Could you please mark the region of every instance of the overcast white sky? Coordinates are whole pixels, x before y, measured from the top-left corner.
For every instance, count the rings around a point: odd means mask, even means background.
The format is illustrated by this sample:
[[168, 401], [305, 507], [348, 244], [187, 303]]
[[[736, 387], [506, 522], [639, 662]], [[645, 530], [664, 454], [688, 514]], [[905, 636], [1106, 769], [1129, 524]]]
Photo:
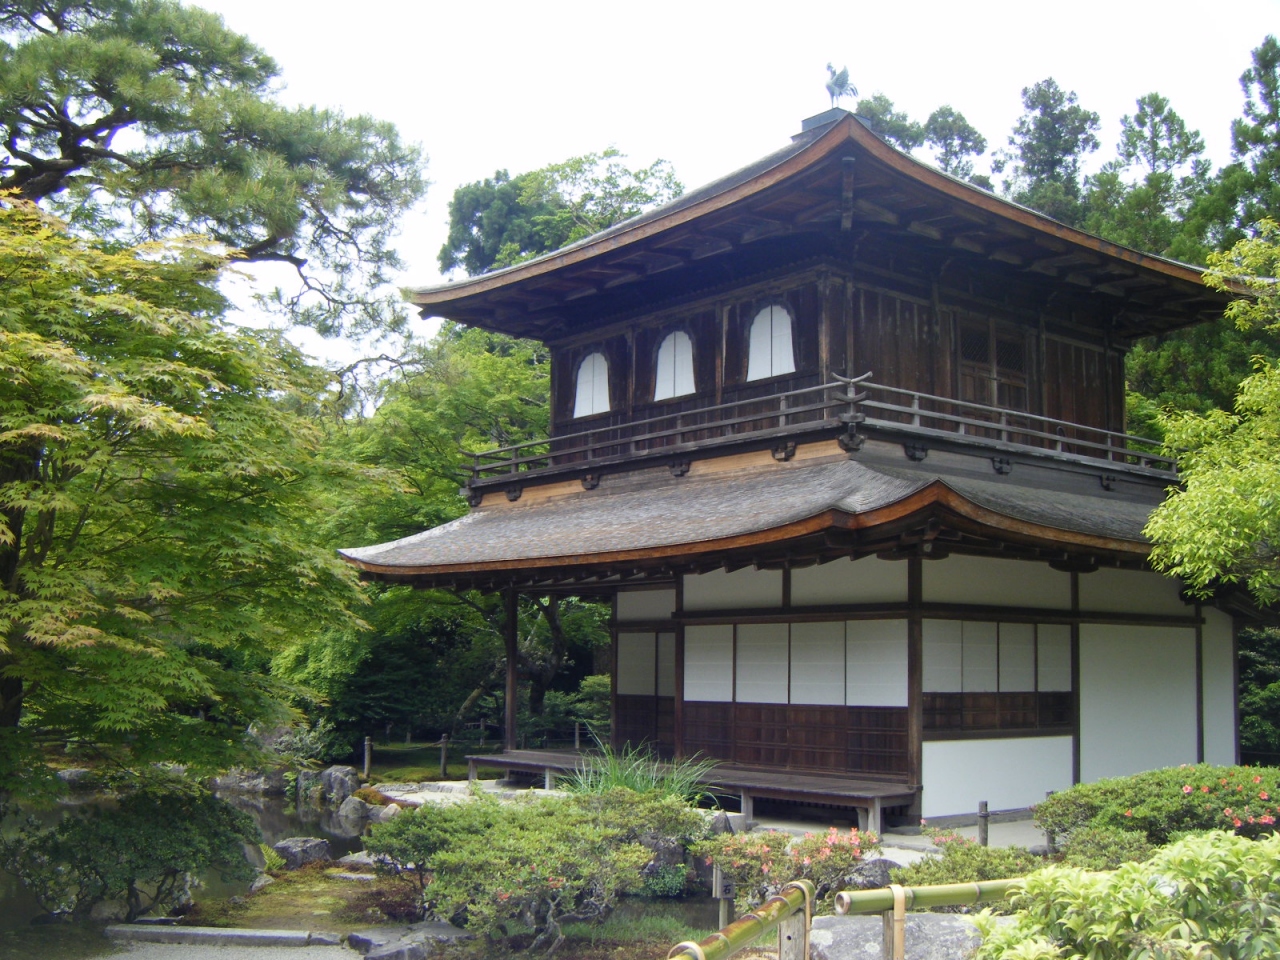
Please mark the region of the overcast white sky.
[[446, 235], [448, 201], [457, 186], [508, 168], [513, 174], [614, 145], [638, 167], [660, 157], [670, 161], [688, 188], [715, 179], [785, 144], [804, 118], [828, 108], [825, 64], [846, 65], [861, 95], [883, 92], [918, 121], [944, 102], [954, 106], [999, 149], [1021, 111], [1020, 90], [1050, 75], [1102, 118], [1100, 159], [1113, 150], [1120, 118], [1142, 94], [1158, 90], [1205, 139], [1216, 165], [1229, 160], [1229, 128], [1244, 102], [1238, 79], [1264, 35], [1280, 31], [1280, 0], [1234, 0], [1228, 3], [1126, 0], [1062, 2], [881, 2], [789, 0], [777, 4], [655, 0], [639, 3], [488, 0], [484, 3], [389, 0], [285, 2], [279, 0], [201, 0], [279, 61], [286, 103], [331, 107], [393, 121], [405, 139], [422, 144], [430, 158], [428, 200], [405, 222], [400, 247], [408, 265], [403, 284], [420, 287], [441, 281], [435, 257]]

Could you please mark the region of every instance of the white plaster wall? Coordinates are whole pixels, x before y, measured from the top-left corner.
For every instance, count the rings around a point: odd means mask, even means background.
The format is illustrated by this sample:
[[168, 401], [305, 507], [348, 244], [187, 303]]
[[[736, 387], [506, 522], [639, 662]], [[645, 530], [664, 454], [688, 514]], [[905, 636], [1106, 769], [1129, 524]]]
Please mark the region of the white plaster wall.
[[865, 620], [848, 622], [846, 626], [847, 646], [847, 677], [845, 701], [850, 706], [884, 706], [907, 707], [907, 620]]
[[1071, 655], [1071, 627], [1065, 624], [1038, 624], [1037, 628], [1038, 654], [1037, 660], [1038, 690], [1048, 692], [1063, 692], [1072, 690]]
[[963, 622], [960, 627], [963, 639], [962, 656], [962, 682], [961, 687], [963, 692], [994, 692], [998, 690], [998, 642], [997, 624], [993, 622]]
[[962, 624], [958, 621], [924, 620], [922, 626], [923, 692], [961, 692], [963, 649]]
[[954, 555], [940, 561], [930, 561], [923, 564], [923, 600], [927, 603], [950, 603], [1045, 608], [1069, 610], [1071, 600], [1070, 575], [1050, 568], [1047, 564], [1028, 561]]
[[788, 625], [783, 623], [745, 624], [737, 626], [736, 657], [736, 680], [735, 699], [739, 702], [770, 703], [788, 703], [789, 684]]
[[1085, 612], [1112, 612], [1179, 615], [1186, 616], [1193, 614], [1195, 608], [1182, 602], [1180, 598], [1181, 583], [1177, 580], [1151, 571], [1122, 570], [1103, 568], [1092, 573], [1080, 575], [1080, 609]]
[[655, 691], [655, 675], [656, 639], [654, 633], [619, 632], [617, 640], [617, 693], [621, 695], [653, 695]]
[[1207, 762], [1215, 764], [1233, 764], [1236, 758], [1235, 683], [1233, 635], [1232, 617], [1214, 608], [1204, 607], [1202, 611], [1205, 619], [1202, 629], [1204, 736], [1204, 757]]
[[907, 562], [882, 561], [874, 557], [867, 557], [854, 561], [846, 558], [818, 565], [792, 570], [791, 601], [793, 606], [866, 603], [905, 603], [907, 599]]
[[685, 669], [684, 698], [691, 701], [731, 702], [733, 698], [733, 627], [729, 625], [699, 625], [685, 627], [684, 665]]
[[760, 570], [749, 567], [729, 573], [719, 570], [684, 576], [683, 610], [688, 611], [752, 609], [782, 607], [782, 571]]
[[790, 655], [791, 659], [790, 702], [798, 704], [825, 705], [843, 705], [845, 701], [845, 622], [829, 622], [797, 623], [791, 625]]
[[1084, 782], [1185, 763], [1196, 760], [1195, 637], [1194, 629], [1085, 624], [1080, 627], [1080, 697], [1081, 775]]
[[1044, 799], [1045, 791], [1066, 789], [1071, 786], [1072, 763], [1072, 742], [1070, 737], [1031, 737], [985, 740], [928, 741], [923, 744], [923, 784], [922, 811], [924, 818], [976, 813], [980, 801], [986, 800], [991, 811], [1025, 808]]
[[675, 695], [675, 633], [664, 632], [657, 635], [657, 692], [658, 696], [671, 697]]
[[617, 598], [617, 618], [619, 622], [630, 621], [646, 621], [671, 619], [675, 608], [675, 590], [671, 589], [652, 590], [619, 591]]
[[1036, 669], [1035, 626], [1031, 624], [1013, 623], [1000, 623], [999, 628], [999, 690], [1004, 691], [1032, 691], [1036, 689]]

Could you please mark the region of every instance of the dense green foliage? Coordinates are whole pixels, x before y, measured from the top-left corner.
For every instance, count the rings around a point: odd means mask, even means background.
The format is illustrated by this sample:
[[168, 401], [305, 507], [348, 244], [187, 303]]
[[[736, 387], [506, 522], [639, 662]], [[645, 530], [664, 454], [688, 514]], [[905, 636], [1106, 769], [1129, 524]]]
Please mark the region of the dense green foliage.
[[[891, 871], [892, 882], [907, 886], [915, 886], [960, 883], [1021, 877], [1043, 866], [1044, 860], [1019, 847], [1002, 847], [980, 846], [976, 841], [949, 831], [928, 829], [926, 833], [939, 851], [938, 855], [926, 857], [915, 863]], [[937, 912], [970, 912], [968, 907], [936, 907]], [[1002, 904], [992, 909], [1004, 909]]]
[[975, 960], [1010, 958], [1021, 960], [1121, 960], [1208, 957], [1230, 960], [1259, 960], [1280, 954], [1280, 933], [1275, 922], [1280, 910], [1280, 835], [1254, 841], [1222, 832], [1185, 838], [1161, 850], [1146, 862], [1125, 864], [1112, 873], [1096, 873], [1065, 866], [1048, 867], [1027, 877], [1021, 891], [1012, 897], [1013, 921], [1001, 924], [982, 922], [984, 939]]
[[1149, 858], [1157, 848], [1142, 833], [1111, 826], [1089, 826], [1074, 829], [1059, 849], [1060, 860], [1067, 865], [1088, 870], [1112, 870], [1127, 862], [1140, 862]]
[[575, 157], [512, 178], [506, 170], [499, 171], [491, 178], [458, 187], [449, 205], [450, 225], [448, 238], [438, 256], [443, 272], [461, 267], [469, 276], [512, 265], [576, 241], [679, 196], [684, 190], [667, 161], [658, 160], [644, 168], [627, 169], [623, 155], [611, 148], [601, 153]]
[[466, 803], [443, 806], [428, 805], [375, 826], [365, 845], [372, 854], [388, 858], [388, 869], [412, 883], [422, 894], [425, 914], [459, 923], [496, 941], [515, 935], [507, 928], [513, 921], [532, 931], [531, 949], [555, 950], [563, 940], [562, 923], [602, 920], [611, 912], [620, 894], [643, 889], [642, 869], [654, 856], [640, 841], [666, 840], [685, 848], [705, 831], [703, 815], [678, 799], [617, 789], [602, 794], [544, 798], [504, 804], [481, 795]]
[[808, 879], [814, 882], [821, 907], [828, 912], [832, 909], [834, 895], [844, 888], [850, 873], [864, 860], [879, 853], [878, 839], [872, 834], [863, 834], [855, 829], [843, 832], [833, 828], [824, 833], [809, 833], [793, 838], [784, 833], [757, 831], [744, 834], [720, 834], [694, 845], [692, 853], [709, 864], [718, 865], [724, 877], [736, 885], [735, 905], [739, 912], [747, 912], [777, 893], [786, 884], [798, 879]]
[[1155, 770], [1125, 777], [1111, 778], [1074, 786], [1049, 797], [1034, 808], [1035, 823], [1066, 841], [1077, 831], [1089, 827], [1116, 828], [1140, 833], [1154, 844], [1165, 844], [1176, 834], [1191, 830], [1232, 829], [1244, 836], [1254, 837], [1273, 832], [1280, 795], [1280, 769], [1199, 764]]
[[225, 880], [248, 880], [257, 872], [244, 857], [244, 843], [255, 844], [261, 839], [251, 818], [183, 778], [152, 775], [154, 779], [124, 793], [115, 807], [95, 807], [84, 815], [69, 815], [48, 831], [32, 820], [9, 839], [0, 839], [0, 866], [16, 876], [48, 913], [83, 916], [102, 901], [122, 901], [129, 922], [154, 910], [163, 911], [186, 901], [194, 874], [214, 872]]
[[420, 150], [401, 144], [394, 126], [363, 116], [351, 118], [316, 108], [287, 108], [277, 102], [277, 65], [247, 39], [228, 30], [217, 15], [169, 0], [13, 0], [0, 6], [0, 186], [48, 205], [86, 234], [132, 242], [195, 234], [207, 235], [246, 260], [284, 264], [297, 274], [291, 293], [278, 290], [262, 299], [322, 332], [365, 331], [400, 324], [405, 312], [387, 286], [387, 271], [400, 265], [389, 243], [400, 215], [421, 197], [425, 188]]
[[269, 726], [284, 716], [262, 653], [294, 636], [324, 626], [354, 628], [361, 597], [351, 571], [313, 536], [314, 505], [320, 490], [342, 485], [350, 496], [366, 496], [359, 473], [322, 455], [319, 432], [299, 412], [319, 386], [315, 372], [276, 334], [230, 328], [219, 321], [222, 302], [210, 286], [220, 262], [197, 242], [109, 250], [79, 238], [23, 200], [0, 203], [0, 364], [6, 384], [0, 395], [0, 790], [36, 791], [43, 766], [30, 752], [43, 743], [97, 750], [124, 764], [179, 761], [198, 770], [218, 768], [244, 757], [253, 723]]

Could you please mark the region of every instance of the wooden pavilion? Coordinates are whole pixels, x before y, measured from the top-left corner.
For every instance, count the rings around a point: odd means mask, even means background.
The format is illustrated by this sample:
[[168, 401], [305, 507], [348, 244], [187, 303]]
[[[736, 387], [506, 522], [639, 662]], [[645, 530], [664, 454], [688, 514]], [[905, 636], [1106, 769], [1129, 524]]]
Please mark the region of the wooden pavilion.
[[[904, 817], [1023, 807], [1071, 783], [1183, 762], [1236, 759], [1235, 633], [1243, 608], [1196, 602], [1147, 565], [1146, 519], [1176, 475], [1157, 447], [1125, 433], [1123, 356], [1134, 339], [1221, 316], [1226, 297], [1203, 286], [1199, 269], [1113, 245], [1001, 199], [897, 152], [857, 117], [837, 109], [810, 119], [788, 147], [674, 202], [529, 263], [413, 294], [422, 312], [546, 342], [552, 351], [551, 439], [475, 454], [466, 518], [392, 543], [342, 551], [370, 579], [505, 592], [510, 611], [520, 591], [614, 597], [614, 739], [654, 743], [668, 755], [717, 757], [723, 784], [745, 796], [858, 805], [875, 826], [882, 809]], [[552, 766], [551, 760], [509, 755], [512, 766]]]

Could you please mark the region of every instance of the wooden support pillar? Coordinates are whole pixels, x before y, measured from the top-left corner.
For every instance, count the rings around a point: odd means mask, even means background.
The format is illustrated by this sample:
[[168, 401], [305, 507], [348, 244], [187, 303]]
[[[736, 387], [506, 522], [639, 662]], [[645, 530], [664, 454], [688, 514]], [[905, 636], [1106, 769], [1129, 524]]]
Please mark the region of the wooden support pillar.
[[505, 751], [514, 751], [517, 747], [518, 677], [518, 593], [515, 587], [510, 587], [504, 595], [504, 636], [507, 666], [506, 671], [505, 700]]
[[[920, 557], [908, 558], [908, 602], [909, 610], [907, 646], [907, 703], [908, 707], [907, 726], [908, 778], [913, 787], [921, 787], [923, 780], [923, 613], [923, 563]], [[921, 795], [918, 791], [911, 815], [920, 816]]]

